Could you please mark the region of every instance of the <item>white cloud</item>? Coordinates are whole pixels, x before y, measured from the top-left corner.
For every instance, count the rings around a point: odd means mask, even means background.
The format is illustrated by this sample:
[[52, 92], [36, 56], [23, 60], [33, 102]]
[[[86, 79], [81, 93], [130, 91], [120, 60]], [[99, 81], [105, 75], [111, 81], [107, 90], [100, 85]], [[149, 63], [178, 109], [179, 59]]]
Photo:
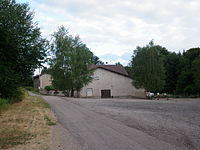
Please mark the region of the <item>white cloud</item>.
[[[200, 15], [199, 11], [200, 5], [200, 0], [177, 0], [173, 1], [163, 0], [99, 0], [89, 0], [85, 1], [81, 0], [27, 0], [30, 4], [31, 8], [35, 8], [35, 20], [39, 21], [39, 24], [42, 30], [43, 35], [48, 36], [57, 30], [58, 26], [64, 25], [67, 28], [69, 28], [69, 32], [74, 35], [79, 34], [81, 38], [94, 53], [99, 56], [109, 53], [118, 56], [131, 51], [137, 46], [142, 46], [147, 44], [152, 39], [154, 39], [156, 43], [161, 45], [172, 51], [179, 51], [184, 49], [188, 49], [192, 47], [198, 47], [200, 42], [200, 32], [199, 28], [200, 24]], [[119, 58], [119, 60], [124, 63], [128, 62], [129, 60]], [[108, 60], [108, 62], [115, 62], [118, 60]]]

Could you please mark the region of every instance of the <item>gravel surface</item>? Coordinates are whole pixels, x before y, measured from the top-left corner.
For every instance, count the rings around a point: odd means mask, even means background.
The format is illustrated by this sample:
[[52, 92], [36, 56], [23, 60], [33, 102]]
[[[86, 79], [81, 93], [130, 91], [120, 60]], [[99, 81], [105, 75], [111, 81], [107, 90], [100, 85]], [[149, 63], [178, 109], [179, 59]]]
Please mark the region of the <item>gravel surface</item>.
[[183, 147], [189, 150], [200, 150], [200, 99], [184, 99], [158, 100], [152, 100], [130, 99], [85, 99], [65, 98], [61, 98], [67, 101], [93, 111], [99, 114], [118, 121], [125, 125], [134, 129], [136, 129], [156, 138], [157, 139], [179, 147]]
[[[162, 102], [162, 103], [154, 101], [137, 100], [107, 99], [77, 99], [60, 97], [50, 96], [42, 96], [50, 105], [57, 117], [59, 123], [53, 128], [52, 145], [52, 150], [184, 150], [197, 148], [198, 144], [198, 137], [191, 140], [190, 137], [179, 138], [179, 133], [181, 137], [186, 135], [186, 132], [179, 132], [180, 129], [175, 129], [165, 128], [164, 124], [168, 124], [168, 127], [174, 127], [173, 123], [167, 119], [162, 119], [167, 117], [172, 118], [172, 117], [161, 113], [165, 110], [163, 103], [170, 103], [168, 102]], [[168, 140], [174, 131], [176, 136], [179, 139], [178, 142], [172, 142], [172, 140]], [[152, 111], [148, 110], [151, 105]], [[183, 124], [182, 128], [188, 126]], [[188, 129], [189, 133], [193, 129]], [[173, 132], [167, 132], [173, 129]], [[179, 144], [183, 141], [184, 144]], [[164, 122], [159, 120], [165, 120]], [[157, 115], [157, 110], [159, 110]]]

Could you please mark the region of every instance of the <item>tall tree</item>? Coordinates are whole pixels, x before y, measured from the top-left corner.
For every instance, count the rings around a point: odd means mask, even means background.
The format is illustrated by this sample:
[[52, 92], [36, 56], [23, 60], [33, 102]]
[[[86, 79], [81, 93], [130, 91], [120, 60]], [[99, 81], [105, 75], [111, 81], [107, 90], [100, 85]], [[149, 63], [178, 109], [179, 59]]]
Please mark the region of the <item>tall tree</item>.
[[94, 63], [94, 58], [93, 54], [82, 42], [78, 36], [74, 37], [68, 34], [68, 32], [63, 26], [59, 28], [58, 32], [55, 32], [53, 36], [54, 36], [54, 41], [53, 43], [54, 47], [53, 51], [55, 55], [55, 59], [52, 59], [51, 68], [51, 74], [53, 77], [53, 85], [60, 90], [70, 90], [73, 97], [73, 94], [74, 90], [79, 91], [84, 85], [88, 84], [91, 80], [91, 76], [92, 70], [89, 70], [88, 68], [90, 64]]
[[39, 66], [40, 66], [45, 56], [45, 49], [46, 49], [45, 45], [46, 41], [42, 39], [40, 34], [40, 30], [37, 26], [37, 24], [33, 22], [33, 14], [27, 4], [19, 4], [14, 1], [16, 0], [1, 0], [0, 3], [0, 84], [0, 96], [5, 98], [14, 97], [16, 91], [19, 86], [23, 84], [25, 80], [26, 80], [32, 75], [34, 70]]
[[198, 94], [200, 97], [200, 54], [192, 63], [192, 67], [193, 77], [193, 81], [194, 85], [196, 92], [195, 90], [196, 94]]
[[150, 42], [147, 46], [143, 47], [137, 47], [132, 57], [131, 68], [132, 72], [131, 75], [134, 80], [133, 84], [138, 88], [144, 88], [148, 91], [160, 91], [164, 88], [165, 80], [165, 73], [163, 61], [163, 56], [161, 53], [164, 48], [160, 46], [154, 45], [153, 41], [150, 41]]
[[169, 53], [168, 55], [164, 56], [164, 66], [166, 71], [165, 75], [166, 73], [166, 80], [165, 78], [166, 83], [164, 87], [163, 91], [171, 94], [175, 94], [177, 81], [181, 71], [181, 63], [180, 65], [181, 59], [181, 53], [177, 54], [173, 52], [174, 53]]
[[197, 68], [198, 60], [200, 56], [200, 48], [192, 48], [183, 53], [181, 60], [181, 63], [182, 67], [181, 72], [178, 78], [176, 92], [178, 94], [191, 95], [195, 94], [194, 95], [198, 94], [199, 91], [197, 90], [196, 81], [198, 82], [198, 73], [199, 69]]

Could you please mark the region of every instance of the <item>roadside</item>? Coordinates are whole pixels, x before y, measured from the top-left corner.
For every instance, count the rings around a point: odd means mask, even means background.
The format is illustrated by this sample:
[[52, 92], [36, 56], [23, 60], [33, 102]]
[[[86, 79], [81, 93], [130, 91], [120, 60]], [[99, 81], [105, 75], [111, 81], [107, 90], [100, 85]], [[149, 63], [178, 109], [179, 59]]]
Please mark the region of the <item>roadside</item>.
[[10, 106], [7, 110], [3, 111], [0, 115], [0, 149], [3, 150], [5, 149], [10, 150], [34, 150], [32, 149], [41, 150], [46, 150], [50, 148], [51, 138], [51, 133], [52, 125], [55, 125], [56, 121], [55, 117], [49, 106], [44, 100], [39, 97], [35, 96], [30, 96], [26, 95], [23, 101], [14, 104]]

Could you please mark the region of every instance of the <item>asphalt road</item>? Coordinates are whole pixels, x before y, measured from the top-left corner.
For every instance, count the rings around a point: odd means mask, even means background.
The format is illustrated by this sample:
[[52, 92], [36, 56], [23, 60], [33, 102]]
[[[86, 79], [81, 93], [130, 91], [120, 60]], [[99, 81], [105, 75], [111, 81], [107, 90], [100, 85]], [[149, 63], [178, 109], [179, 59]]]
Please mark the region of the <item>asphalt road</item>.
[[176, 146], [154, 137], [140, 130], [128, 126], [122, 122], [111, 118], [103, 114], [98, 113], [80, 104], [79, 105], [79, 101], [66, 99], [60, 97], [48, 96], [42, 96], [50, 105], [57, 117], [59, 123], [54, 129], [53, 133], [52, 142], [54, 150], [111, 150], [176, 150], [183, 150], [186, 148]]

